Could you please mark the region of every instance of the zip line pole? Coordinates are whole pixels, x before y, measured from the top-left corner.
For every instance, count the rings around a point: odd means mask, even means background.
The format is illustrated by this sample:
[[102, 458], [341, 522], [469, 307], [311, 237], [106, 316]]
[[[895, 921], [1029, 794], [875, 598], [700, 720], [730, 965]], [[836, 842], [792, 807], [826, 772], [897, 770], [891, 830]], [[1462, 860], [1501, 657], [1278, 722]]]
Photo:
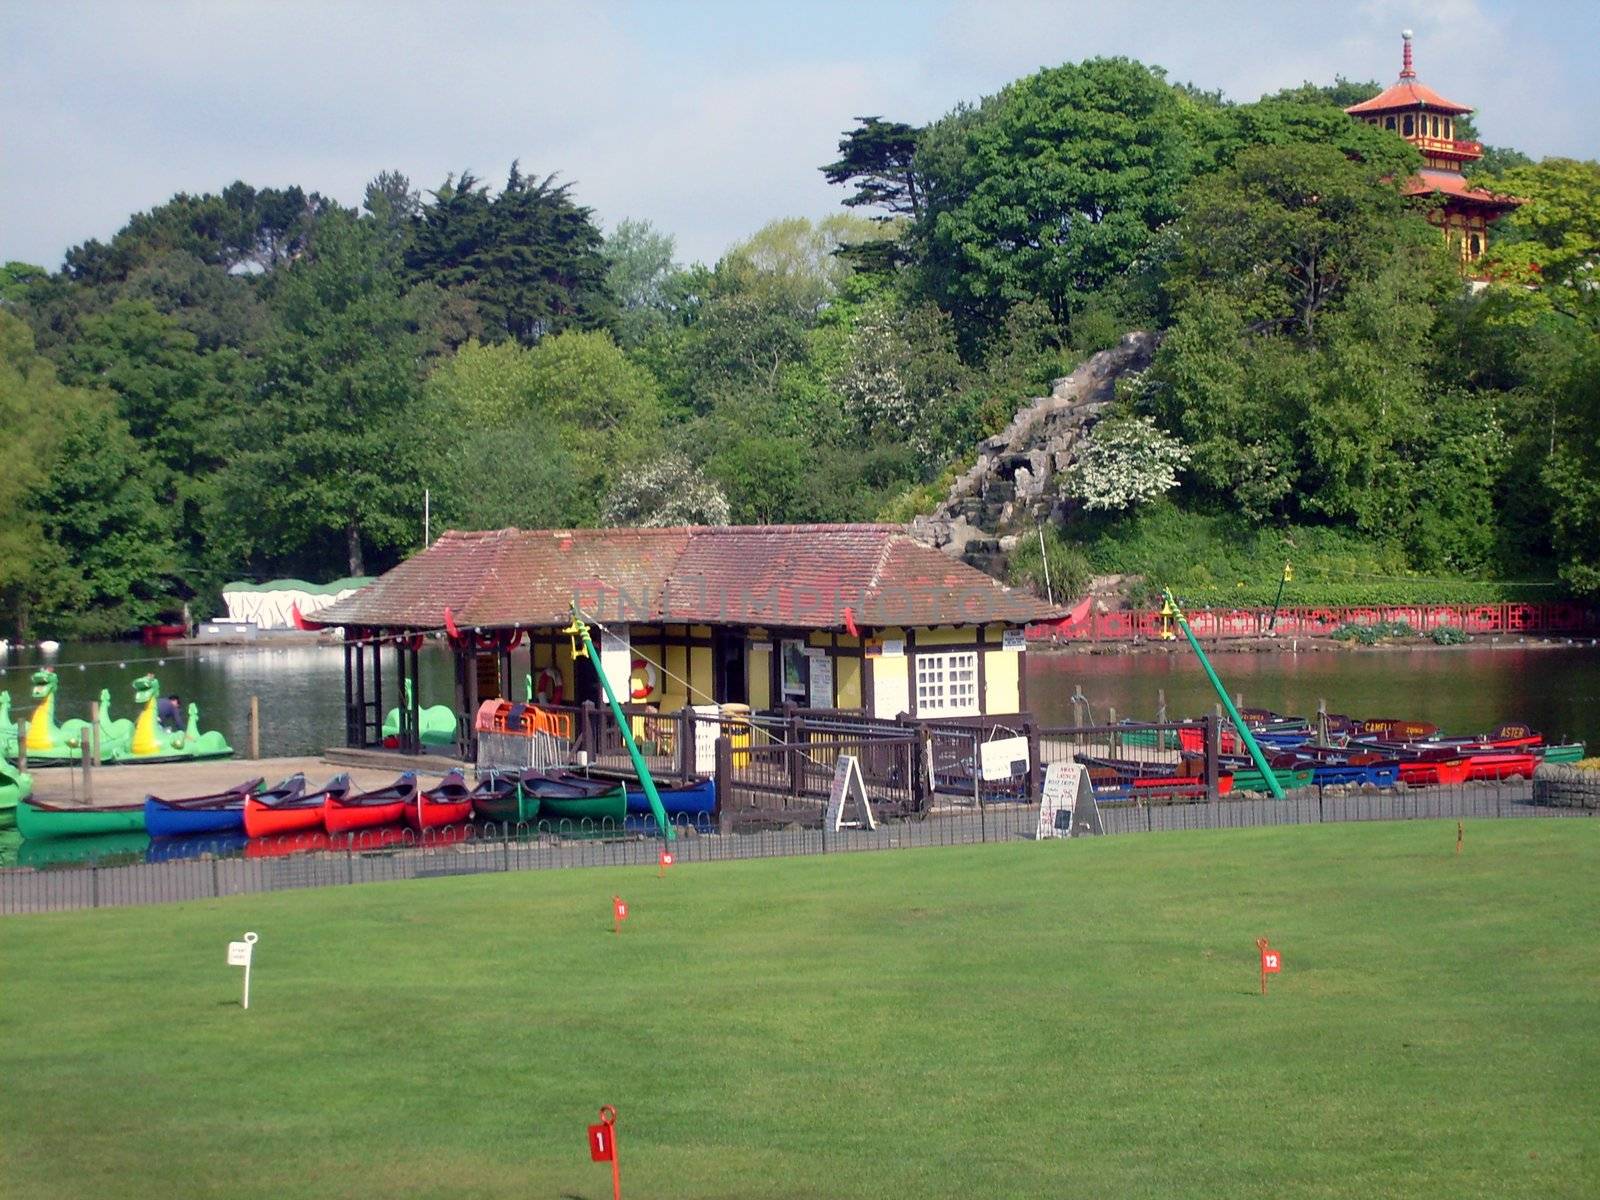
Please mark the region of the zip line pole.
[[1192, 630], [1184, 614], [1175, 601], [1170, 589], [1164, 589], [1164, 597], [1185, 637], [1194, 651], [1208, 678], [1256, 766], [1262, 773], [1268, 789], [1277, 800], [1285, 799], [1285, 794], [1274, 772], [1268, 764], [1258, 744], [1240, 715]]
[[630, 726], [594, 648], [587, 624], [583, 622], [574, 605], [572, 624], [564, 631], [575, 639], [582, 638], [582, 652], [574, 650], [574, 656], [590, 658], [630, 755], [633, 766], [639, 777], [652, 811], [664, 838], [670, 842], [676, 839], [675, 829], [668, 819], [655, 784], [631, 731]]

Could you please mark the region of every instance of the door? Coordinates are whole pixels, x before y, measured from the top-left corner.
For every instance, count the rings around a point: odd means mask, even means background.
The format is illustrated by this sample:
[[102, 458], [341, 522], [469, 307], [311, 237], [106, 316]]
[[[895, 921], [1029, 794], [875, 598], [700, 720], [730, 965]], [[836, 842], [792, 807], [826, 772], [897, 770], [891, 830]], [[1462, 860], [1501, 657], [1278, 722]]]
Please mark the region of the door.
[[749, 695], [746, 641], [741, 631], [714, 630], [713, 643], [714, 697], [720, 703], [747, 704]]

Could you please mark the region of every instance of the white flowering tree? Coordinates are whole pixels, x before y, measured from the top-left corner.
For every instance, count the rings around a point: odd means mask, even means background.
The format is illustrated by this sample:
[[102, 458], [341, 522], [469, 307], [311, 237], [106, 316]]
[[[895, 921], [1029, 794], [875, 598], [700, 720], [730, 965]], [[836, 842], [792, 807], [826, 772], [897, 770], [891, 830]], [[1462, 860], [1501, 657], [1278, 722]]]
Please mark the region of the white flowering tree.
[[614, 482], [603, 509], [602, 521], [606, 526], [667, 527], [687, 525], [727, 525], [731, 512], [729, 502], [719, 486], [707, 478], [682, 454], [669, 453], [638, 467], [620, 473]]
[[1178, 485], [1178, 471], [1189, 461], [1189, 450], [1173, 437], [1159, 429], [1152, 418], [1126, 413], [1109, 416], [1097, 423], [1074, 461], [1061, 475], [1062, 490], [1091, 510], [1119, 510], [1129, 508], [1165, 493]]

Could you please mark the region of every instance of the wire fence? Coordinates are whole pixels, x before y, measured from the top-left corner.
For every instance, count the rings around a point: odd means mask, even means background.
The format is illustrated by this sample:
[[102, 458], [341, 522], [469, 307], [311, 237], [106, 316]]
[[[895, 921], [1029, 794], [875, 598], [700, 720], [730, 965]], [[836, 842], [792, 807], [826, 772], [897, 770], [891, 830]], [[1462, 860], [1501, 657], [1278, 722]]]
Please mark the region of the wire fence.
[[[666, 842], [649, 818], [507, 825], [479, 824], [416, 833], [399, 828], [335, 837], [319, 833], [246, 841], [242, 836], [152, 840], [139, 834], [24, 842], [16, 866], [0, 867], [0, 914], [14, 914], [179, 902], [305, 888], [519, 871], [611, 866], [656, 867]], [[885, 769], [866, 780], [878, 826], [831, 828], [809, 804], [793, 808], [790, 821], [740, 827], [720, 813], [678, 818], [671, 848], [677, 864], [1034, 840], [1040, 833], [1040, 803], [1001, 797], [958, 797], [909, 812], [891, 776], [902, 765], [914, 771], [918, 749], [913, 738], [884, 757]], [[1534, 781], [1514, 780], [1449, 788], [1390, 790], [1307, 788], [1291, 792], [1284, 801], [1252, 797], [1209, 799], [1181, 795], [1104, 800], [1098, 806], [1106, 835], [1419, 819], [1594, 817], [1592, 802], [1574, 803]], [[781, 785], [790, 789], [791, 748], [783, 747]], [[807, 748], [807, 755], [848, 743], [837, 737]], [[801, 772], [810, 779], [811, 758]]]

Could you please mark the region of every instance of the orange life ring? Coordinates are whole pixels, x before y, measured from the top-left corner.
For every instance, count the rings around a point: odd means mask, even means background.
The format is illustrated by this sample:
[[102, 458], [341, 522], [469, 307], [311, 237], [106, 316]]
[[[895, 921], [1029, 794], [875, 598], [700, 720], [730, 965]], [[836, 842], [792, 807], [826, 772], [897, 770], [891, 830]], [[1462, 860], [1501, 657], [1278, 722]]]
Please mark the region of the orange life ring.
[[645, 701], [655, 692], [658, 679], [656, 665], [641, 657], [632, 658], [629, 683], [630, 698], [635, 701]]
[[563, 702], [564, 683], [562, 677], [554, 668], [546, 666], [538, 674], [535, 684], [535, 696], [544, 703], [559, 704]]

